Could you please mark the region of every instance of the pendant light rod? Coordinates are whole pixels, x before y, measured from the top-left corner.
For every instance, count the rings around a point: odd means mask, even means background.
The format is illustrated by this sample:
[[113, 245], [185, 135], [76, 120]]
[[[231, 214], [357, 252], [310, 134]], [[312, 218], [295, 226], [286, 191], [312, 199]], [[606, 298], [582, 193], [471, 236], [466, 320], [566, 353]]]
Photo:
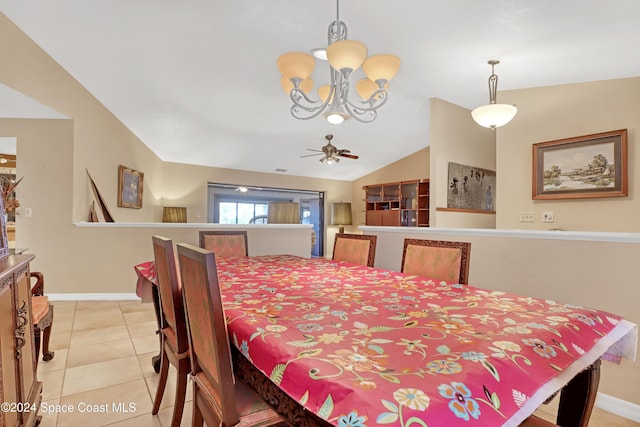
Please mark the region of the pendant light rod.
[[488, 79], [490, 99], [490, 104], [496, 104], [497, 91], [498, 77], [495, 73], [494, 70], [495, 65], [499, 64], [501, 62], [498, 60], [489, 60], [488, 62], [491, 66], [492, 73]]

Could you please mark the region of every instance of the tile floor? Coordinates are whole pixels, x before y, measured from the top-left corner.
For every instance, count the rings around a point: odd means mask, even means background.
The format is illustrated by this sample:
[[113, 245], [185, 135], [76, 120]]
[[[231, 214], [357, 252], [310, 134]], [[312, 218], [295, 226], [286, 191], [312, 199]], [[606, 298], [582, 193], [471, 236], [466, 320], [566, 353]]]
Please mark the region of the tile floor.
[[[50, 348], [55, 351], [55, 358], [49, 362], [38, 362], [38, 379], [43, 382], [43, 401], [51, 411], [43, 414], [41, 427], [64, 426], [110, 426], [161, 427], [170, 425], [174, 395], [174, 374], [170, 373], [162, 405], [158, 415], [153, 417], [150, 413], [159, 375], [154, 372], [151, 363], [151, 357], [157, 354], [159, 347], [154, 313], [152, 304], [143, 304], [138, 301], [80, 301], [76, 302], [54, 302], [55, 312]], [[616, 416], [596, 408], [590, 422], [589, 427], [640, 427], [638, 423]], [[191, 422], [191, 386], [189, 383], [182, 426], [189, 426]], [[553, 420], [553, 404], [538, 411], [538, 415]], [[71, 413], [62, 412], [61, 407], [72, 407], [75, 411]], [[99, 412], [90, 412], [86, 409], [96, 408]], [[108, 411], [100, 412], [106, 406]]]

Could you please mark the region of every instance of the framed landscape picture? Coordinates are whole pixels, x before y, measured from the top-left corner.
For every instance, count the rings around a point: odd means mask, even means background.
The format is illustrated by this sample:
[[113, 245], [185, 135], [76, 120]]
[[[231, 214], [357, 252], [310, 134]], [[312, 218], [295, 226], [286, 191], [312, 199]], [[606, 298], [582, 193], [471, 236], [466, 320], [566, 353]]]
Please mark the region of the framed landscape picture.
[[139, 209], [142, 208], [143, 186], [144, 173], [134, 170], [122, 165], [119, 165], [118, 179], [118, 207], [133, 208]]
[[566, 199], [608, 197], [623, 197], [628, 195], [627, 150], [627, 129], [619, 130], [534, 144], [533, 149], [533, 182], [532, 195], [533, 199]]

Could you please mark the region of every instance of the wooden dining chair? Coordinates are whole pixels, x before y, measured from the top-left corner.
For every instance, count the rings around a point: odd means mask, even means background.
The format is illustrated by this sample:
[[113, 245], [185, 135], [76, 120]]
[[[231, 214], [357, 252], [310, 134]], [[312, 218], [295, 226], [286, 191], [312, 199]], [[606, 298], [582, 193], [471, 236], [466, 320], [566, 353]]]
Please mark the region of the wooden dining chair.
[[335, 239], [332, 260], [341, 261], [373, 267], [374, 265], [377, 236], [373, 235], [372, 235], [337, 233]]
[[32, 317], [32, 321], [34, 329], [34, 344], [36, 352], [36, 368], [38, 363], [40, 352], [40, 347], [42, 347], [42, 358], [44, 362], [52, 360], [54, 356], [54, 352], [49, 350], [49, 345], [53, 320], [53, 306], [49, 301], [48, 297], [44, 293], [44, 275], [40, 272], [30, 272], [30, 278], [36, 280], [31, 289]]
[[199, 232], [199, 246], [215, 253], [217, 257], [229, 257], [248, 256], [248, 244], [247, 231], [243, 230], [233, 231], [223, 231], [205, 230]]
[[183, 297], [187, 318], [188, 333], [191, 356], [191, 376], [193, 384], [193, 426], [202, 426], [204, 421], [208, 426], [234, 426], [239, 423], [243, 426], [284, 426], [288, 425], [275, 411], [250, 388], [245, 384], [234, 379], [229, 338], [218, 280], [214, 252], [186, 244], [177, 244], [177, 250], [183, 288]]
[[176, 384], [175, 399], [171, 427], [178, 427], [181, 422], [185, 401], [187, 381], [190, 370], [189, 348], [185, 316], [182, 297], [182, 290], [178, 279], [172, 240], [161, 236], [152, 236], [153, 248], [160, 300], [161, 342], [161, 355], [160, 376], [153, 404], [152, 412], [153, 416], [158, 413], [165, 389], [170, 363], [176, 368]]
[[460, 242], [414, 239], [405, 239], [403, 252], [401, 272], [409, 274], [422, 276], [454, 283], [468, 284], [469, 272], [470, 253], [471, 243], [465, 242]]

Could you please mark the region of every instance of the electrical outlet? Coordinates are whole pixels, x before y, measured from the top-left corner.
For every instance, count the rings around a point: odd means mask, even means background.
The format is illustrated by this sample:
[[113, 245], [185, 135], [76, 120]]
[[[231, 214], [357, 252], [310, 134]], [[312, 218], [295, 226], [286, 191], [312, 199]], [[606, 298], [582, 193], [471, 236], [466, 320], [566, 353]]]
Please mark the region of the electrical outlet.
[[553, 223], [554, 221], [554, 215], [553, 211], [544, 211], [546, 212], [542, 212], [542, 222], [549, 223]]
[[32, 216], [32, 208], [25, 208], [24, 210], [24, 214], [26, 218], [31, 218]]
[[520, 212], [520, 222], [534, 222], [534, 213], [532, 212]]

